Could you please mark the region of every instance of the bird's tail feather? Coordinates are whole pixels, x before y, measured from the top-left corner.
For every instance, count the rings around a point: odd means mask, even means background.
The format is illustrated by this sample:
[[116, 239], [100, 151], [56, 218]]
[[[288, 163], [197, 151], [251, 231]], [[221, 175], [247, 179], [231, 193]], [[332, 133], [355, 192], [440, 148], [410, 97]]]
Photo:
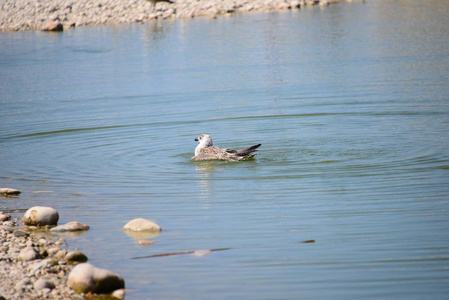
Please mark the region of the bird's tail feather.
[[257, 150], [261, 145], [262, 144], [258, 144], [247, 148], [236, 150], [236, 154], [239, 156], [245, 156], [254, 155]]

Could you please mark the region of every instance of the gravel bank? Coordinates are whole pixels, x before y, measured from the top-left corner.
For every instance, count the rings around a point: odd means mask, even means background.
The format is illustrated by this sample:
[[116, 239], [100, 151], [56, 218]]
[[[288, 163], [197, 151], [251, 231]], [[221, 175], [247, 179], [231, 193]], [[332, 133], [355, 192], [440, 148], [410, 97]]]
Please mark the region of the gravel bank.
[[82, 299], [82, 296], [76, 295], [74, 291], [67, 287], [67, 277], [73, 265], [68, 262], [68, 251], [64, 249], [65, 241], [63, 238], [54, 240], [50, 240], [36, 234], [31, 234], [20, 226], [20, 220], [17, 219], [0, 222], [0, 299], [69, 299], [78, 298]]
[[50, 24], [57, 25], [59, 30], [80, 26], [119, 23], [144, 22], [157, 19], [191, 18], [204, 16], [215, 18], [220, 15], [230, 15], [243, 12], [296, 9], [304, 5], [319, 5], [324, 7], [331, 3], [345, 0], [223, 0], [168, 0], [173, 3], [157, 0], [35, 0], [1, 0], [0, 5], [0, 31], [37, 30], [42, 30]]

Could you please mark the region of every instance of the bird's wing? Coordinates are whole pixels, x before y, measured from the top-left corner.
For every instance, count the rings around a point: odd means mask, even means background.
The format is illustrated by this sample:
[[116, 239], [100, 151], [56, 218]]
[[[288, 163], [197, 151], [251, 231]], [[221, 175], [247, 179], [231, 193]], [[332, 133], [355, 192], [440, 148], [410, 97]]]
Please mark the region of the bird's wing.
[[213, 146], [209, 147], [207, 147], [200, 150], [200, 155], [207, 156], [220, 156], [225, 154], [226, 152], [226, 151], [220, 148]]
[[254, 156], [257, 149], [262, 144], [258, 144], [247, 148], [237, 150], [231, 149], [222, 149], [218, 147], [212, 146], [204, 148], [200, 150], [198, 155], [192, 158], [192, 160], [200, 161], [201, 160], [221, 160], [236, 161], [245, 159], [250, 158]]
[[234, 154], [236, 153], [230, 153], [226, 151], [229, 149], [222, 149], [218, 147], [213, 146], [209, 146], [211, 147], [202, 148], [199, 152], [197, 156], [195, 156], [194, 160], [229, 160], [234, 161], [238, 157]]

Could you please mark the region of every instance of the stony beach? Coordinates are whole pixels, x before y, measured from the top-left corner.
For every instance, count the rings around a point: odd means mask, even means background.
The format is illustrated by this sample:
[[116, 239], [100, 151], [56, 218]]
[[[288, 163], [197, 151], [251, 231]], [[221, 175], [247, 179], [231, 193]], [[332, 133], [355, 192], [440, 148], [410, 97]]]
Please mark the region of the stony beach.
[[[69, 263], [70, 257], [67, 255], [71, 252], [64, 249], [66, 245], [64, 238], [50, 240], [39, 236], [39, 234], [32, 234], [28, 231], [23, 229], [19, 219], [11, 219], [13, 220], [0, 221], [0, 283], [0, 299], [73, 299], [76, 295], [74, 291], [67, 286], [67, 275], [72, 270], [73, 265]], [[6, 214], [0, 214], [0, 216], [9, 216]], [[82, 295], [78, 297], [82, 300]]]
[[[77, 221], [72, 221], [58, 226], [59, 212], [52, 207], [34, 206], [25, 211], [21, 218], [12, 217], [10, 213], [0, 211], [0, 300], [9, 299], [84, 299], [93, 294], [105, 294], [111, 299], [123, 299], [125, 295], [125, 280], [119, 275], [105, 269], [98, 268], [87, 262], [88, 257], [78, 250], [73, 251], [69, 250], [65, 238], [59, 234], [84, 231], [91, 229], [88, 225]], [[135, 232], [143, 235], [161, 231], [161, 227], [150, 220], [138, 218], [130, 221], [123, 227], [123, 231], [131, 234]], [[0, 188], [0, 197], [18, 197], [22, 193], [15, 189], [7, 188]], [[141, 240], [138, 245], [152, 245], [146, 240]]]
[[39, 30], [64, 30], [80, 26], [140, 22], [146, 22], [157, 19], [173, 19], [177, 18], [186, 19], [197, 17], [206, 17], [215, 18], [221, 15], [226, 15], [230, 16], [236, 13], [259, 11], [298, 9], [304, 6], [318, 5], [322, 7], [345, 0], [214, 0], [99, 0], [92, 1], [81, 0], [4, 0], [0, 2], [0, 31]]

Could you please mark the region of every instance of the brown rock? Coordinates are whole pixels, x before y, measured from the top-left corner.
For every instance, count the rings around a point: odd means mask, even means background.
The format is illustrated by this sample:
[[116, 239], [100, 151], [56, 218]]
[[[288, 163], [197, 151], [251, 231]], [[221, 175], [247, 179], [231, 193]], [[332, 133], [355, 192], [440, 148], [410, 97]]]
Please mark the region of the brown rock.
[[71, 251], [69, 252], [68, 252], [65, 258], [67, 261], [71, 263], [86, 262], [88, 259], [86, 255], [79, 251]]
[[55, 21], [57, 22], [52, 22], [48, 23], [42, 27], [42, 31], [63, 31], [63, 24], [59, 22]]

